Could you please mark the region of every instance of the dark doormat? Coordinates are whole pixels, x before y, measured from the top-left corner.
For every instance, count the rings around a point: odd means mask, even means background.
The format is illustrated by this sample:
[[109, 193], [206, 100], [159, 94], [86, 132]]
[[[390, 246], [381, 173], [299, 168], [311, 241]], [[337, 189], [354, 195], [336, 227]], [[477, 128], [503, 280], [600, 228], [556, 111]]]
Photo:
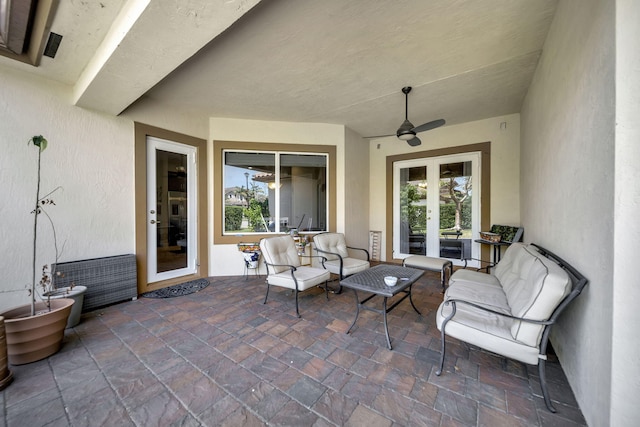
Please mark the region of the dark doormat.
[[144, 293], [139, 296], [149, 298], [168, 298], [186, 295], [197, 292], [205, 288], [210, 284], [209, 280], [202, 278], [160, 289]]

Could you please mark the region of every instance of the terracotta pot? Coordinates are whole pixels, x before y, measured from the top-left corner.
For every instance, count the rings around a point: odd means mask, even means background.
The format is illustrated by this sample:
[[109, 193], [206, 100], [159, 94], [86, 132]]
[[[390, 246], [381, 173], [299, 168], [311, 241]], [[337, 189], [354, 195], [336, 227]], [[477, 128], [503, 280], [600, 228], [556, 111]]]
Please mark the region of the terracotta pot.
[[4, 318], [0, 315], [0, 390], [2, 390], [10, 384], [13, 379], [12, 373], [8, 368], [7, 352], [6, 337], [4, 323]]
[[47, 310], [44, 302], [36, 302], [36, 316], [30, 316], [30, 305], [25, 305], [8, 310], [0, 314], [5, 317], [5, 324], [8, 358], [11, 365], [20, 365], [41, 360], [55, 353], [60, 349], [64, 335], [64, 331], [74, 300], [64, 298], [51, 300], [51, 311]]

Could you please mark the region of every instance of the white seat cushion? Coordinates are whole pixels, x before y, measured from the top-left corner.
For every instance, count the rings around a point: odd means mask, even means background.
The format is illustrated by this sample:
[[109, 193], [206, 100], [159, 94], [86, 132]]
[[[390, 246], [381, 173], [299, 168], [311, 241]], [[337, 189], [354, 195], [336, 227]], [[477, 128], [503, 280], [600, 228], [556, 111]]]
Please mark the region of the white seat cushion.
[[[538, 347], [530, 346], [513, 339], [511, 332], [511, 328], [515, 322], [508, 318], [485, 312], [459, 302], [456, 306], [456, 315], [446, 324], [446, 334], [450, 336], [495, 353], [529, 364], [538, 365]], [[447, 305], [443, 302], [438, 309], [436, 317], [437, 328], [441, 330], [442, 322], [451, 312], [451, 304]]]
[[[325, 282], [330, 279], [330, 271], [320, 268], [301, 266], [303, 267], [298, 267], [294, 273], [298, 284], [298, 290], [302, 291]], [[270, 274], [267, 278], [267, 282], [271, 285], [294, 289], [295, 289], [295, 283], [291, 275], [290, 269], [276, 274]]]
[[457, 299], [474, 303], [494, 310], [506, 314], [511, 314], [511, 310], [504, 292], [499, 285], [480, 283], [475, 283], [459, 281], [454, 284], [449, 286], [445, 292], [444, 300]]
[[[343, 258], [343, 276], [348, 276], [367, 269], [370, 267], [370, 263], [367, 261], [354, 258]], [[332, 260], [330, 261], [325, 261], [324, 265], [329, 272], [336, 274], [340, 274], [340, 260]]]
[[416, 268], [434, 271], [442, 271], [445, 266], [452, 263], [451, 261], [446, 259], [431, 257], [416, 255], [407, 257], [403, 261], [403, 265], [407, 267], [411, 267]]
[[488, 285], [501, 287], [499, 280], [493, 275], [465, 269], [461, 269], [454, 272], [451, 277], [449, 281], [449, 287], [457, 283], [462, 283], [462, 282], [474, 284], [479, 283]]

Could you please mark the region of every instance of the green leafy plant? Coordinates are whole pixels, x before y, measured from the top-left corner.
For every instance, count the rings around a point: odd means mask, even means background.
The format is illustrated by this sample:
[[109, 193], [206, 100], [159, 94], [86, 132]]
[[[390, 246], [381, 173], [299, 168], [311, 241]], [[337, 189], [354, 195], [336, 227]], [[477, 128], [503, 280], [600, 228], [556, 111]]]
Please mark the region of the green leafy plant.
[[252, 231], [257, 232], [267, 231], [265, 222], [264, 218], [262, 214], [262, 205], [255, 199], [251, 199], [249, 203], [249, 208], [244, 209], [244, 214], [248, 219], [249, 225]]
[[240, 206], [225, 206], [225, 231], [235, 231], [240, 229], [242, 221], [244, 208]]

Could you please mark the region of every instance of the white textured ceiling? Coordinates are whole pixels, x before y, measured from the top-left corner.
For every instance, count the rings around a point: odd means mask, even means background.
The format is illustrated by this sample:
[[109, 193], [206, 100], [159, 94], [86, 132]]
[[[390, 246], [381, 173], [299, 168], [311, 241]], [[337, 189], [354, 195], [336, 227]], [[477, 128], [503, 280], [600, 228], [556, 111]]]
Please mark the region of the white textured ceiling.
[[140, 98], [213, 117], [222, 117], [344, 124], [364, 136], [394, 133], [404, 118], [404, 97], [400, 88], [408, 85], [414, 88], [409, 97], [409, 119], [416, 125], [443, 117], [450, 124], [519, 112], [555, 12], [557, 0], [347, 0], [111, 0], [91, 1], [67, 0], [60, 2], [51, 30], [64, 36], [56, 59], [44, 58], [38, 70], [0, 58], [0, 65], [17, 66], [73, 86], [75, 104], [117, 115]]

